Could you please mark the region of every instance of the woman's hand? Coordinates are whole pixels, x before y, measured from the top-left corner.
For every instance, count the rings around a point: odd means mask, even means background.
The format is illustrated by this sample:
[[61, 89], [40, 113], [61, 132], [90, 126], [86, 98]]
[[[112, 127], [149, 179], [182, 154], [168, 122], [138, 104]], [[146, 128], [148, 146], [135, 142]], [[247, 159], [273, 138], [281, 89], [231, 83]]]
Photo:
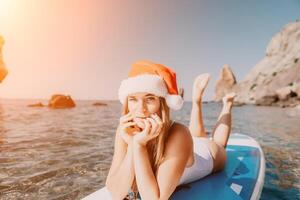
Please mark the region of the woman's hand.
[[145, 128], [140, 132], [136, 133], [133, 139], [134, 142], [141, 145], [146, 146], [147, 142], [153, 139], [159, 135], [162, 129], [163, 123], [159, 116], [156, 114], [152, 114], [150, 118], [143, 119], [144, 125], [145, 123]]
[[128, 113], [120, 118], [120, 135], [123, 140], [129, 145], [130, 144], [132, 144], [133, 139], [133, 135], [137, 133], [140, 129], [137, 126], [136, 122], [133, 121], [133, 117], [131, 113]]

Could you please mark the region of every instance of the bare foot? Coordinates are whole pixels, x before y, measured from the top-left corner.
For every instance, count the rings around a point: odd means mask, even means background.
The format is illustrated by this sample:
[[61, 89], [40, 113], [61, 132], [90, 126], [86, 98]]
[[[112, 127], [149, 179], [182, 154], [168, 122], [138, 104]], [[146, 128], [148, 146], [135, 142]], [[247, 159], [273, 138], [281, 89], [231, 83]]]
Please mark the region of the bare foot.
[[222, 102], [223, 100], [223, 105], [228, 105], [232, 106], [235, 96], [236, 98], [236, 93], [232, 92], [227, 94], [223, 97]]
[[193, 92], [192, 96], [193, 98], [193, 102], [197, 102], [197, 103], [201, 102], [201, 101], [203, 94], [204, 91], [210, 79], [210, 75], [209, 73], [205, 73], [197, 76], [194, 81], [193, 88]]

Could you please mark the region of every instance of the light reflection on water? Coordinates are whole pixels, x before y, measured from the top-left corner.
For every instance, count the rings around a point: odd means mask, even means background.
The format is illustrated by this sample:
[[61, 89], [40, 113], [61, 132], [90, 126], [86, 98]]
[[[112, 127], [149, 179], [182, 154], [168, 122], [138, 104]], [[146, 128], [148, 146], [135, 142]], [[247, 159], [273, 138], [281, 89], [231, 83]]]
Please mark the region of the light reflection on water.
[[[108, 106], [98, 107], [92, 106], [93, 101], [77, 101], [77, 108], [61, 110], [51, 110], [47, 108], [30, 108], [25, 106], [36, 101], [30, 100], [1, 100], [0, 115], [0, 199], [79, 199], [104, 186], [105, 178], [109, 169], [113, 152], [113, 141], [115, 132], [121, 112], [121, 107], [118, 101], [108, 101]], [[267, 164], [265, 184], [261, 199], [299, 199], [300, 189], [300, 133], [300, 114], [293, 110], [270, 107], [243, 106], [233, 108], [233, 131], [250, 135], [259, 141], [265, 154]], [[222, 105], [213, 103], [203, 104], [203, 111], [206, 128], [208, 131], [212, 130]], [[182, 110], [172, 113], [174, 119], [187, 125], [190, 115], [191, 103], [187, 102]]]

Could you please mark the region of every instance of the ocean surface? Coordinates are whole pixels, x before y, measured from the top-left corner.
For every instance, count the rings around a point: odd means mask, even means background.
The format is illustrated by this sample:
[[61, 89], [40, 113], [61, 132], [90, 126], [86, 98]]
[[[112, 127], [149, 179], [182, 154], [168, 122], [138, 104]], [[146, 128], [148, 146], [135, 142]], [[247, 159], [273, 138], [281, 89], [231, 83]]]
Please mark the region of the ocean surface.
[[[104, 186], [106, 176], [109, 169], [113, 153], [113, 143], [122, 107], [118, 101], [104, 101], [108, 106], [93, 106], [94, 101], [76, 101], [77, 107], [70, 109], [53, 110], [46, 107], [42, 108], [27, 107], [27, 105], [41, 101], [46, 104], [46, 100], [14, 100], [0, 99], [0, 200], [7, 200], [28, 200], [51, 200], [80, 199]], [[233, 132], [243, 133], [254, 137], [262, 146], [266, 159], [266, 170], [265, 183], [261, 198], [262, 200], [293, 199], [300, 199], [300, 111], [296, 113], [295, 109], [286, 109], [271, 107], [242, 106], [233, 108]], [[207, 132], [212, 130], [221, 108], [221, 104], [213, 103], [205, 103], [202, 108]], [[188, 126], [191, 107], [191, 102], [186, 102], [182, 110], [171, 113], [174, 119]]]

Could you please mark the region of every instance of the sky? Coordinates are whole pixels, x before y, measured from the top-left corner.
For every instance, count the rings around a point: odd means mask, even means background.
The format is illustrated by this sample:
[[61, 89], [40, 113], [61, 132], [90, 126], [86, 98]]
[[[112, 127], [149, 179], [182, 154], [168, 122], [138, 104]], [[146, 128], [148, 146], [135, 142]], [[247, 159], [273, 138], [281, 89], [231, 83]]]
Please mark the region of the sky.
[[49, 99], [51, 95], [57, 93], [70, 95], [75, 99], [106, 100], [117, 100], [117, 94], [121, 80], [125, 79], [133, 62], [144, 59], [163, 64], [173, 69], [177, 75], [178, 86], [185, 88], [185, 97], [187, 101], [191, 100], [192, 87], [194, 78], [201, 73], [210, 73], [212, 77], [203, 100], [211, 100], [214, 96], [214, 87], [224, 64], [229, 64], [238, 81], [242, 80], [254, 65], [264, 57], [266, 48], [271, 38], [287, 24], [300, 19], [300, 0], [287, 0], [283, 1], [261, 0], [242, 1], [238, 0], [151, 0], [131, 0], [125, 1], [98, 0], [0, 0], [0, 35], [4, 36], [3, 58], [10, 73], [0, 85], [0, 98], [26, 98]]

